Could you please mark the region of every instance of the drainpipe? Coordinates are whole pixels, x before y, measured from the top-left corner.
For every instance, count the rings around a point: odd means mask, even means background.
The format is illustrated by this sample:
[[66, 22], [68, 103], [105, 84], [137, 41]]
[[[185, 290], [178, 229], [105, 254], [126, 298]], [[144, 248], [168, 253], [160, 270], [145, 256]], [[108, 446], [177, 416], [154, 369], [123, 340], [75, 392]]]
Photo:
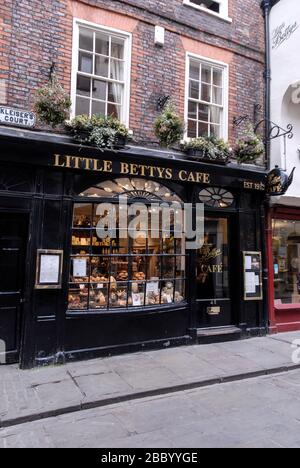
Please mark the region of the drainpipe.
[[[271, 49], [270, 26], [270, 11], [275, 0], [262, 0], [261, 7], [263, 11], [265, 26], [265, 70], [264, 74], [265, 84], [265, 127], [266, 167], [269, 172], [271, 167], [271, 162], [270, 158], [271, 154], [271, 147], [269, 137], [271, 125], [270, 121], [271, 119]], [[262, 242], [262, 252], [264, 269], [263, 270], [263, 289], [264, 293], [263, 310], [263, 322], [268, 332], [269, 330], [269, 309], [271, 304], [269, 298], [269, 287], [270, 277], [268, 255], [268, 250], [267, 248], [270, 236], [269, 227], [270, 218], [269, 210], [270, 210], [268, 197], [265, 197], [264, 203], [261, 209], [261, 232], [263, 237]]]
[[267, 169], [270, 170], [270, 145], [269, 136], [270, 132], [271, 108], [271, 50], [270, 27], [270, 11], [275, 0], [262, 0], [261, 7], [263, 11], [265, 26], [265, 70], [264, 74], [265, 84], [265, 129], [266, 151], [266, 157]]

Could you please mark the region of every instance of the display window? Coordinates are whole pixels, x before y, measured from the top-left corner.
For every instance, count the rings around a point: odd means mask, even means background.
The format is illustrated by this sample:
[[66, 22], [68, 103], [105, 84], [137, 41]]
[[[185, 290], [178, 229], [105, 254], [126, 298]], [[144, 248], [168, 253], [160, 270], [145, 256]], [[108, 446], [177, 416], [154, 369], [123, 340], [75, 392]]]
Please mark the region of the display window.
[[[80, 195], [80, 203], [74, 203], [72, 234], [72, 243], [69, 294], [69, 310], [78, 311], [113, 310], [160, 305], [174, 305], [185, 302], [186, 280], [186, 255], [185, 242], [182, 231], [179, 235], [172, 216], [169, 228], [166, 231], [161, 215], [166, 203], [181, 202], [180, 198], [169, 189], [155, 182], [136, 179], [118, 179], [113, 181], [104, 182], [95, 187], [90, 188]], [[119, 195], [127, 197], [128, 207], [138, 201], [144, 203], [150, 216], [152, 210], [158, 210], [158, 224], [154, 233], [149, 223], [146, 230], [140, 230], [134, 238], [121, 228], [118, 210]], [[100, 220], [98, 207], [102, 199], [116, 205], [116, 217], [115, 236], [99, 238], [97, 234], [97, 225]], [[128, 226], [132, 219], [128, 214]]]
[[300, 220], [291, 220], [277, 219], [273, 221], [273, 237], [272, 242], [273, 250], [274, 272], [274, 280], [275, 300], [276, 304], [296, 304], [300, 302]]

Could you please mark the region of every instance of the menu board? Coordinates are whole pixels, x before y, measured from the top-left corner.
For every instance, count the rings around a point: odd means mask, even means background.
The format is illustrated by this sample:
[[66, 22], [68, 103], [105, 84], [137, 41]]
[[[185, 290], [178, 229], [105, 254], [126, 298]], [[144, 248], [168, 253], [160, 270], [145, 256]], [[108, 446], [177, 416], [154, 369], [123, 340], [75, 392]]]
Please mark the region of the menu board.
[[62, 273], [62, 267], [63, 251], [45, 250], [38, 250], [37, 255], [36, 287], [36, 289], [61, 289]]
[[262, 270], [262, 257], [261, 252], [243, 252], [244, 278], [244, 300], [248, 301], [253, 300], [263, 300], [263, 293]]

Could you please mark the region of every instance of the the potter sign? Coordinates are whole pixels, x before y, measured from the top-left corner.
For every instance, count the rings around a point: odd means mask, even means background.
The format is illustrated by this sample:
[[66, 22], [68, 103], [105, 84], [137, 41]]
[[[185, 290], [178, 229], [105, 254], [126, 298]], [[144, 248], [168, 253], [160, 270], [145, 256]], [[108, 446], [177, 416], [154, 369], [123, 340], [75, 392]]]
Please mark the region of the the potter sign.
[[296, 20], [293, 24], [289, 24], [288, 27], [284, 22], [273, 31], [272, 36], [272, 48], [275, 49], [279, 48], [285, 41], [289, 40], [293, 33], [297, 30], [299, 26]]
[[31, 128], [35, 126], [36, 120], [36, 115], [32, 112], [0, 106], [0, 124], [3, 124], [27, 128]]

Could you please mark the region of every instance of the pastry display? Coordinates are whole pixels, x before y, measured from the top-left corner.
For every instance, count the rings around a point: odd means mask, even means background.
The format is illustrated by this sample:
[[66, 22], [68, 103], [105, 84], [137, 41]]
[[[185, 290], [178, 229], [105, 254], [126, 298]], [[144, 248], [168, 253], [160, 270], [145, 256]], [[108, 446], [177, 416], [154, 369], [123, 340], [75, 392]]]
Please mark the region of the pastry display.
[[117, 275], [117, 281], [124, 281], [128, 280], [128, 272], [127, 270], [124, 270], [120, 271]]
[[133, 279], [136, 281], [144, 281], [146, 278], [146, 276], [144, 272], [137, 272], [133, 274]]

